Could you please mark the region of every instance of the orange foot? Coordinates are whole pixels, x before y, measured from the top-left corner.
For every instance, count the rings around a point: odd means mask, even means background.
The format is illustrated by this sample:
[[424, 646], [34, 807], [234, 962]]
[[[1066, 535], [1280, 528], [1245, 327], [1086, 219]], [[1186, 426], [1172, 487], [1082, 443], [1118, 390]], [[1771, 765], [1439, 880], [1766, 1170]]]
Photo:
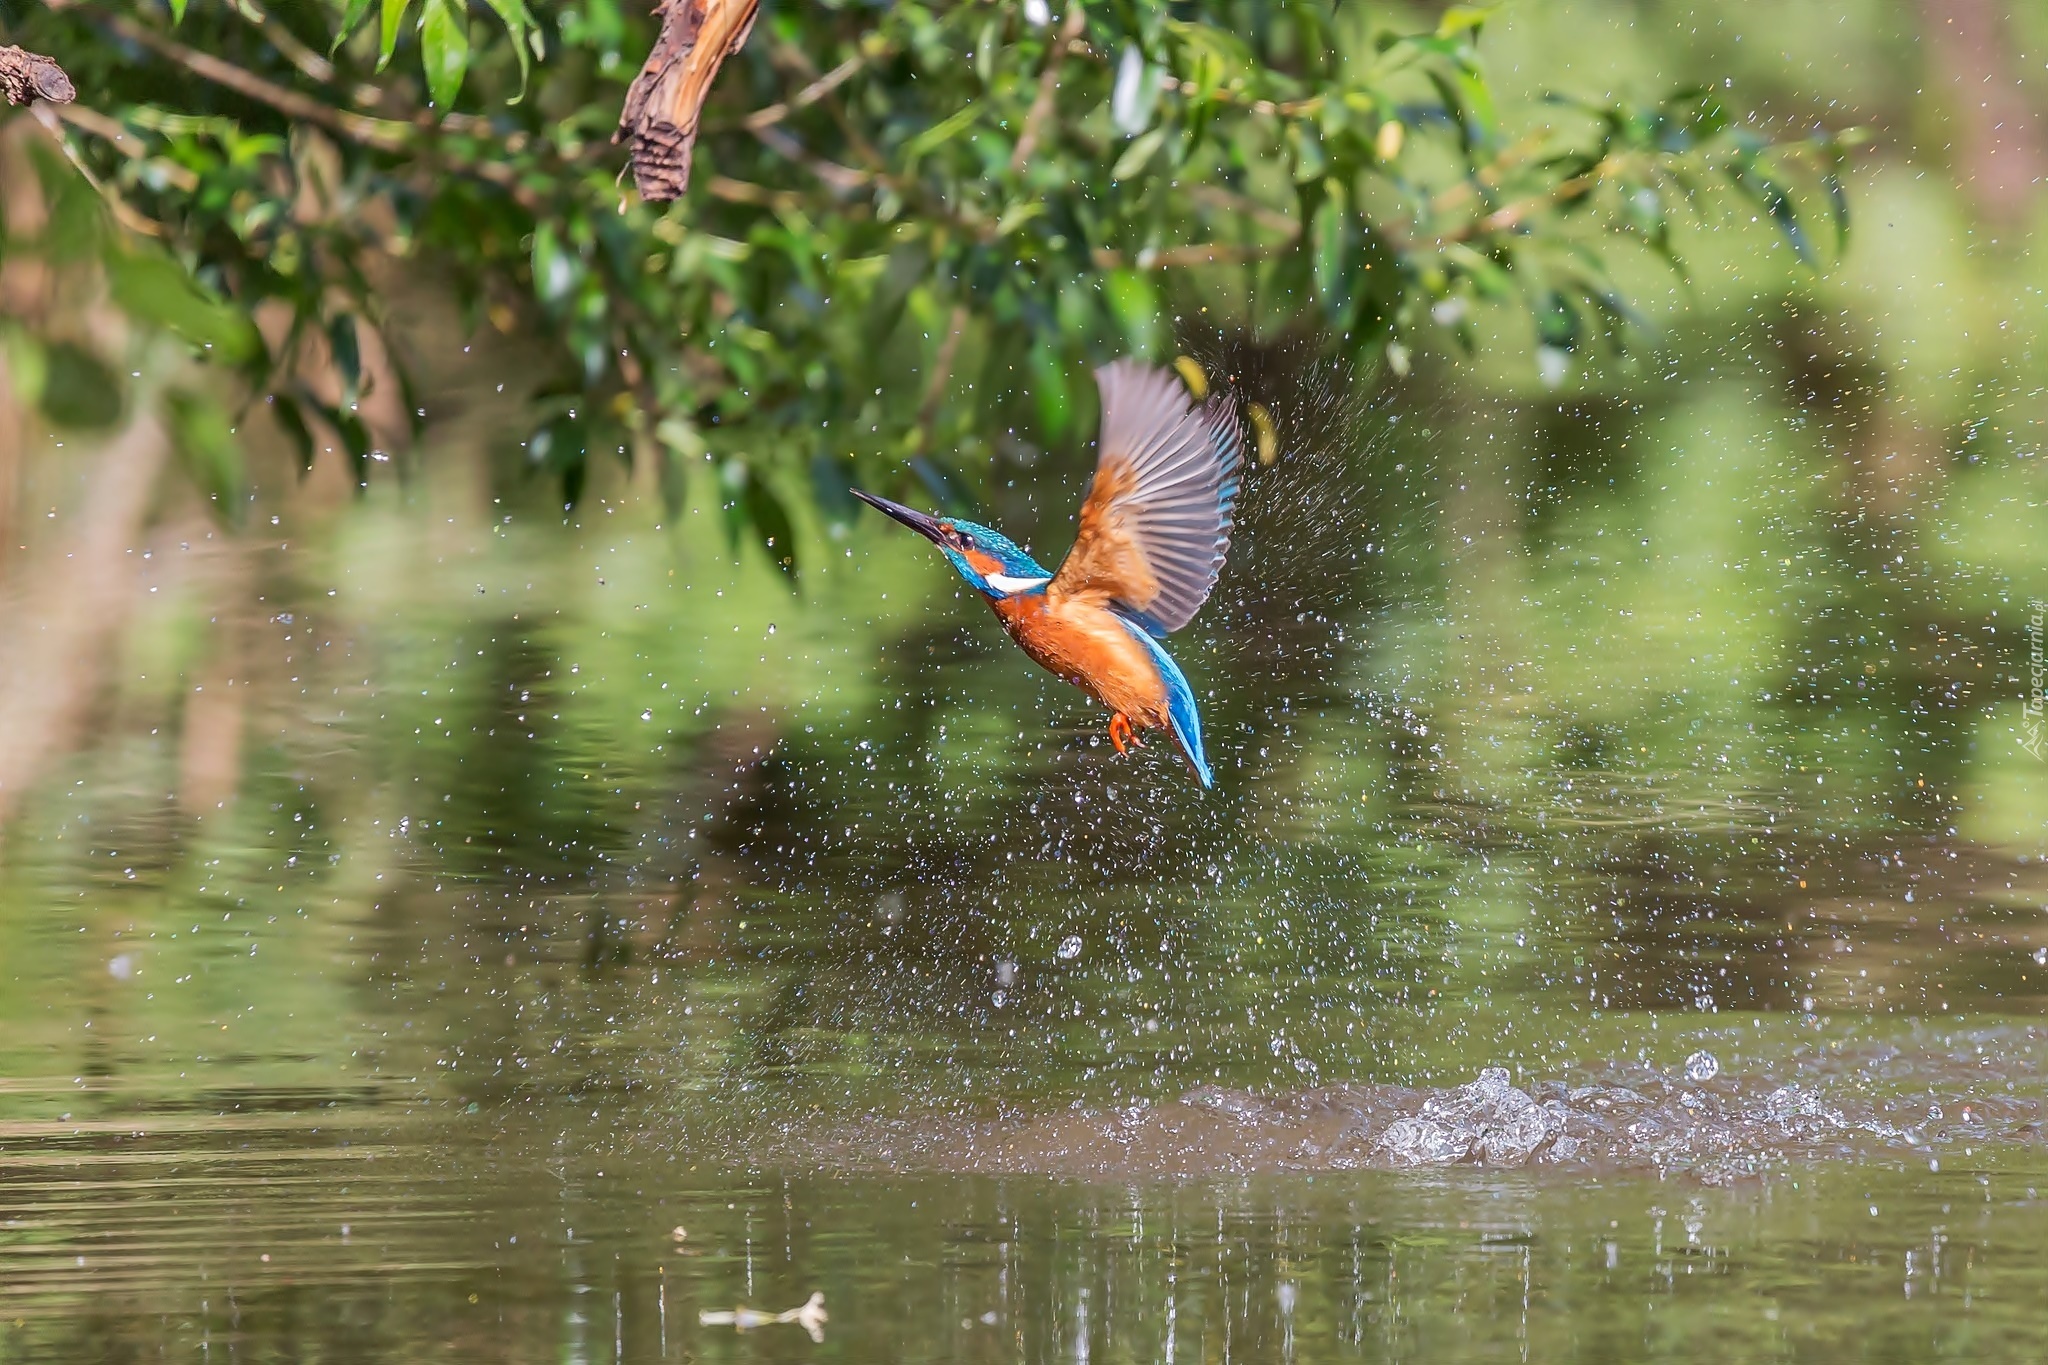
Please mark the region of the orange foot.
[[1109, 725], [1109, 735], [1119, 755], [1127, 753], [1130, 747], [1142, 748], [1146, 747], [1126, 714], [1120, 712], [1113, 715]]

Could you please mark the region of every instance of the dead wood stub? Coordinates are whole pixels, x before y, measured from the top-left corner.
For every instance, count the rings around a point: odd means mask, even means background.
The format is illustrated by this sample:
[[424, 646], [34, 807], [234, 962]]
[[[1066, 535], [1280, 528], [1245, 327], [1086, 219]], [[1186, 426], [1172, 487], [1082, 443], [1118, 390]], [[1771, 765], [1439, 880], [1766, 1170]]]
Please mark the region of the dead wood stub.
[[628, 91], [615, 141], [628, 143], [636, 185], [643, 200], [665, 203], [680, 197], [687, 187], [701, 110], [720, 65], [744, 44], [756, 17], [759, 0], [660, 0], [661, 30], [648, 60]]
[[10, 46], [0, 46], [0, 93], [10, 105], [22, 105], [39, 98], [55, 103], [69, 103], [76, 99], [76, 90], [68, 76], [54, 59]]

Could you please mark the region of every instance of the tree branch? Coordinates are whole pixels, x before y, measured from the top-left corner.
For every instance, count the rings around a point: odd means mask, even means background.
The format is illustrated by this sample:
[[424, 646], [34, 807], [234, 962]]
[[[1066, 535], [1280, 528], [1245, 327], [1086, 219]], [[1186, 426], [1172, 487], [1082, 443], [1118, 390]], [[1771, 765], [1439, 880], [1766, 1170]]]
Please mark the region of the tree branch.
[[412, 149], [413, 129], [405, 123], [338, 110], [315, 98], [279, 85], [218, 57], [186, 47], [123, 15], [93, 16], [122, 38], [139, 44], [208, 81], [300, 121], [317, 125], [359, 144], [392, 152]]
[[1055, 110], [1060, 73], [1068, 52], [1074, 48], [1085, 29], [1086, 14], [1079, 0], [1068, 0], [1068, 11], [1055, 41], [1050, 47], [1036, 96], [1028, 112], [1010, 162], [1012, 172], [1020, 171], [1028, 164], [1046, 125]]
[[1295, 218], [1256, 200], [1216, 185], [1198, 184], [1189, 187], [1188, 194], [1193, 201], [1246, 217], [1259, 224], [1282, 234], [1291, 241], [1300, 235], [1301, 225]]
[[838, 193], [851, 194], [872, 184], [879, 177], [812, 154], [782, 128], [770, 125], [755, 129], [754, 136], [764, 145], [790, 161], [803, 167]]
[[858, 53], [810, 83], [789, 99], [766, 106], [748, 115], [740, 121], [740, 126], [750, 131], [758, 132], [784, 120], [791, 114], [822, 99], [859, 71], [869, 61], [866, 53]]
[[33, 115], [81, 177], [103, 198], [117, 222], [130, 231], [161, 238], [168, 235], [162, 225], [135, 210], [111, 187], [102, 182], [63, 134], [60, 118], [67, 118], [76, 110], [60, 115], [56, 106], [46, 103], [38, 103], [32, 108]]
[[1091, 258], [1098, 268], [1106, 270], [1130, 266], [1140, 270], [1157, 270], [1190, 268], [1205, 265], [1244, 264], [1279, 256], [1295, 247], [1294, 239], [1268, 244], [1222, 243], [1193, 243], [1142, 251], [1133, 259], [1112, 248], [1095, 248]]
[[37, 98], [58, 104], [68, 104], [76, 98], [76, 90], [68, 76], [54, 59], [10, 46], [0, 46], [0, 93], [10, 105], [21, 105]]
[[921, 400], [917, 420], [917, 428], [922, 433], [928, 433], [941, 405], [957, 351], [971, 316], [964, 303], [956, 303], [949, 317], [948, 330], [935, 355], [932, 368]]
[[687, 188], [702, 107], [722, 62], [745, 43], [756, 16], [759, 0], [658, 0], [663, 26], [647, 61], [629, 88], [614, 141], [628, 144], [634, 178], [642, 199], [653, 204], [680, 198]]
[[1209, 98], [1237, 105], [1258, 114], [1290, 118], [1318, 112], [1325, 102], [1325, 96], [1318, 95], [1296, 100], [1278, 101], [1262, 98], [1246, 98], [1237, 92], [1220, 88], [1204, 92], [1195, 82], [1183, 80], [1170, 75], [1160, 77], [1160, 90], [1191, 97], [1204, 94]]
[[[424, 159], [440, 160], [421, 140], [438, 130], [492, 135], [487, 123], [472, 116], [449, 114], [436, 121], [424, 116], [418, 125], [336, 109], [318, 99], [276, 84], [222, 59], [182, 45], [125, 16], [94, 16], [96, 21], [109, 27], [116, 35], [136, 43], [212, 83], [294, 119], [313, 124], [350, 141], [380, 151], [418, 155]], [[537, 208], [539, 201], [511, 165], [491, 159], [447, 158], [453, 169], [506, 189], [524, 208]]]
[[[146, 155], [140, 139], [118, 120], [88, 106], [74, 104], [58, 111], [58, 116], [64, 122], [104, 141], [129, 160], [139, 160]], [[200, 179], [197, 173], [184, 166], [166, 162], [159, 163], [154, 173], [163, 176], [166, 182], [183, 192], [189, 193], [197, 189]]]

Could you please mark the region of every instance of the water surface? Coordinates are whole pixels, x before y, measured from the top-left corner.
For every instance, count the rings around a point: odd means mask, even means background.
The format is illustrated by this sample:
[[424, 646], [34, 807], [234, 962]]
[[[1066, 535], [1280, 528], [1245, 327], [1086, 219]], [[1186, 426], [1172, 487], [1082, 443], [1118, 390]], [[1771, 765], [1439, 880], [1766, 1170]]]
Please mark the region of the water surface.
[[[2040, 1062], [2048, 1037], [2048, 770], [2022, 746], [2033, 550], [1930, 533], [1910, 555], [1845, 520], [1855, 481], [1748, 388], [1675, 385], [1661, 407], [1578, 412], [1593, 457], [1496, 459], [1499, 441], [1546, 431], [1547, 407], [1402, 405], [1297, 370], [1267, 375], [1291, 450], [1253, 481], [1230, 575], [1177, 651], [1205, 700], [1219, 786], [1201, 793], [1159, 747], [1118, 759], [1083, 700], [1032, 671], [920, 545], [864, 523], [835, 531], [798, 593], [727, 545], [707, 504], [673, 515], [603, 484], [566, 523], [542, 489], [475, 464], [331, 501], [310, 485], [239, 537], [173, 517], [120, 557], [135, 585], [80, 728], [17, 799], [0, 854], [0, 1356], [38, 1361], [220, 1352], [233, 1359], [2032, 1359], [2048, 1350], [2048, 1156]], [[1057, 554], [1080, 469], [1069, 460], [1016, 480], [988, 514]], [[2016, 458], [1958, 470], [1941, 507], [2037, 516], [2034, 466]], [[90, 505], [61, 502], [20, 553], [54, 555]], [[704, 1313], [795, 1311], [821, 1293], [824, 1321], [703, 1321]]]

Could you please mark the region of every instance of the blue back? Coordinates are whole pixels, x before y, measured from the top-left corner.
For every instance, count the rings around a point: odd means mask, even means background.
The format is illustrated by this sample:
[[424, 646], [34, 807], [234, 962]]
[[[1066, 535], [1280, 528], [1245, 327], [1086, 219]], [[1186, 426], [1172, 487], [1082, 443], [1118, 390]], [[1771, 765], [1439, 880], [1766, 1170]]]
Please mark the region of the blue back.
[[[1022, 579], [1049, 579], [1052, 572], [1042, 566], [1028, 553], [1000, 532], [979, 524], [956, 518], [946, 518], [947, 523], [970, 537], [977, 548], [999, 561], [1002, 575]], [[984, 594], [997, 597], [1012, 595], [990, 586], [982, 574], [959, 552], [941, 543], [939, 548], [964, 579]]]

